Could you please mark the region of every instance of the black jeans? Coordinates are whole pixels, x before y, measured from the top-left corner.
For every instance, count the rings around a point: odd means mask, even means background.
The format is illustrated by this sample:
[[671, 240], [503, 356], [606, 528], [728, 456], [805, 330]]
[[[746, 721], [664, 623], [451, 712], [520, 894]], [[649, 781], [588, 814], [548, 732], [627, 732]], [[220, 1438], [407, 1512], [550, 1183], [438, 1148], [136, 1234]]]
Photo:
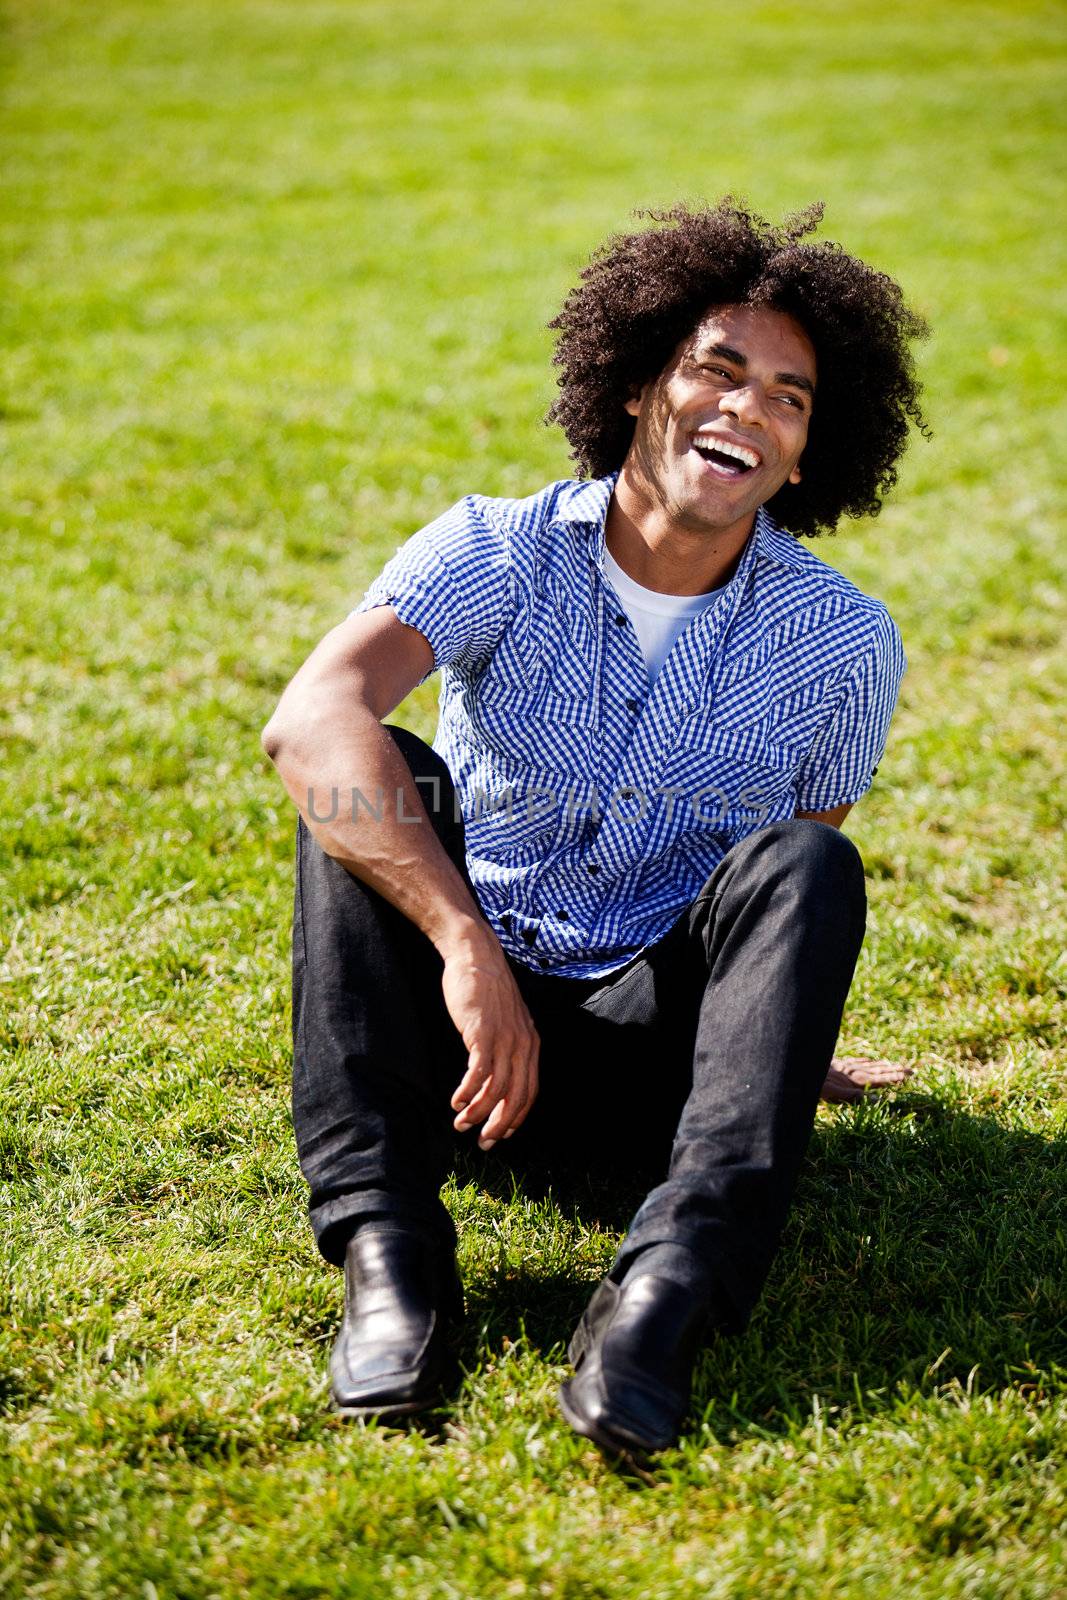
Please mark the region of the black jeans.
[[[743, 1328], [760, 1293], [784, 1224], [864, 934], [866, 905], [862, 862], [852, 841], [829, 825], [795, 819], [770, 825], [732, 847], [669, 933], [619, 971], [597, 981], [556, 977], [511, 964], [541, 1037], [541, 1089], [525, 1124], [484, 1158], [491, 1162], [536, 1149], [605, 1171], [646, 1173], [652, 1187], [621, 1244], [612, 1274], [618, 1277], [638, 1252], [661, 1242], [688, 1246], [704, 1264], [722, 1326]], [[293, 943], [294, 1126], [316, 1240], [325, 1259], [340, 1264], [354, 1226], [371, 1217], [400, 1218], [435, 1233], [451, 1248], [456, 1233], [438, 1193], [455, 1157], [450, 1096], [465, 1069], [465, 1051], [441, 997], [441, 957], [414, 924], [320, 849], [301, 820], [298, 825]], [[389, 729], [417, 779], [438, 837], [466, 877], [462, 823], [457, 821], [451, 777], [438, 754], [404, 729]]]

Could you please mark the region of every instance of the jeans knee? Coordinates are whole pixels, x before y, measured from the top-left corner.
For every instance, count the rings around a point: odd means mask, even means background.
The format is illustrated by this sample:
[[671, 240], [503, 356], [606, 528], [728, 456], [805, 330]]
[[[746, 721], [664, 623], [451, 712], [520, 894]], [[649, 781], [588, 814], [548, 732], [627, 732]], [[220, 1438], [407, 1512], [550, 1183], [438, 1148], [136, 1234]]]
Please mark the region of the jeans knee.
[[838, 892], [865, 899], [865, 876], [862, 858], [854, 842], [837, 827], [811, 819], [794, 818], [773, 823], [742, 841], [735, 849], [740, 853], [739, 864], [746, 856], [757, 862], [760, 872], [779, 871], [825, 888], [832, 884]]

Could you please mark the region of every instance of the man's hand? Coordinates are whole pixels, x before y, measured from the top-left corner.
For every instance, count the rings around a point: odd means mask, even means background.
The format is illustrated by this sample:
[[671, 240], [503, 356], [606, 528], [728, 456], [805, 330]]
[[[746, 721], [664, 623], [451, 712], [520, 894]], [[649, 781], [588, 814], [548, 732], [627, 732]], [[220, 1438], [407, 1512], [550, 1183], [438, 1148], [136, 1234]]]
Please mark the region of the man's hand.
[[834, 1057], [821, 1092], [821, 1098], [831, 1104], [846, 1104], [855, 1103], [864, 1098], [868, 1092], [876, 1092], [902, 1084], [912, 1075], [913, 1069], [903, 1064], [865, 1057]]
[[539, 1038], [501, 947], [489, 927], [483, 931], [469, 931], [455, 943], [439, 947], [445, 960], [442, 984], [446, 1005], [469, 1053], [469, 1066], [450, 1102], [457, 1114], [454, 1125], [459, 1132], [484, 1122], [478, 1144], [485, 1151], [501, 1138], [509, 1136], [520, 1126], [534, 1102], [538, 1088]]

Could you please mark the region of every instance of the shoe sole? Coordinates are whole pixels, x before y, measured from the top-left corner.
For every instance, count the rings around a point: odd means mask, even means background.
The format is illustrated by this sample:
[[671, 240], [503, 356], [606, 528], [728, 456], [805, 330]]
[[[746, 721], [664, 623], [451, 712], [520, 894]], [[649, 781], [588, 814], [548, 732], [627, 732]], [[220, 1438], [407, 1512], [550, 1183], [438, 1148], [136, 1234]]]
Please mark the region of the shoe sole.
[[565, 1382], [559, 1389], [558, 1400], [562, 1414], [572, 1430], [594, 1443], [607, 1454], [640, 1467], [647, 1466], [652, 1456], [657, 1453], [653, 1448], [624, 1442], [590, 1422], [571, 1405], [568, 1394], [568, 1386]]
[[[591, 1423], [571, 1405], [569, 1397], [569, 1380], [565, 1380], [558, 1390], [558, 1400], [563, 1416], [574, 1431], [596, 1444], [606, 1453], [643, 1468], [649, 1465], [653, 1457], [670, 1446], [640, 1445], [622, 1440]], [[567, 1353], [575, 1374], [579, 1371], [589, 1350], [591, 1340], [584, 1316], [572, 1336]]]
[[387, 1422], [391, 1420], [415, 1415], [433, 1409], [442, 1403], [443, 1396], [439, 1394], [421, 1399], [398, 1403], [361, 1406], [341, 1405], [335, 1401], [330, 1402], [333, 1413], [346, 1419], [365, 1420], [379, 1419]]
[[377, 1418], [386, 1421], [411, 1416], [437, 1408], [445, 1404], [462, 1383], [462, 1372], [457, 1362], [444, 1370], [433, 1386], [422, 1394], [403, 1401], [385, 1401], [363, 1404], [342, 1404], [331, 1394], [331, 1410], [341, 1417], [362, 1420]]

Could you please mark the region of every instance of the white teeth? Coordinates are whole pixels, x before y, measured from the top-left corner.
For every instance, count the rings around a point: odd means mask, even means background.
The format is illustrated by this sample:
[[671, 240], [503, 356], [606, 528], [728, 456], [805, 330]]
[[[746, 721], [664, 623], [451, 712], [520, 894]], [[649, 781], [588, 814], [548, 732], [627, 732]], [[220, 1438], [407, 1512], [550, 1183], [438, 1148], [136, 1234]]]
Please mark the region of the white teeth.
[[694, 443], [708, 449], [713, 449], [720, 453], [737, 459], [749, 468], [759, 466], [760, 458], [756, 452], [722, 438], [712, 432], [706, 433], [697, 432], [694, 436]]

